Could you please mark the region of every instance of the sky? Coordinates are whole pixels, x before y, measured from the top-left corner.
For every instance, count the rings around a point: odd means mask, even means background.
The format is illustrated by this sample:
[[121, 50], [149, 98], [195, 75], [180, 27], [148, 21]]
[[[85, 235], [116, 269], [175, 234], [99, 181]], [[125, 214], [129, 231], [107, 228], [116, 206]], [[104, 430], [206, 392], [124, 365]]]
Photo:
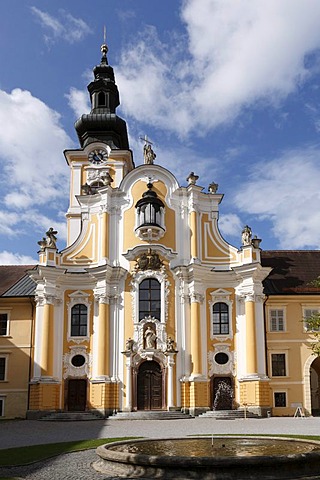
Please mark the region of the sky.
[[38, 242], [50, 226], [58, 230], [60, 250], [66, 246], [66, 212], [68, 207], [69, 171], [62, 151], [80, 146], [73, 125], [80, 115], [89, 111], [89, 98], [86, 87], [92, 78], [92, 68], [100, 62], [104, 24], [107, 32], [108, 60], [114, 69], [121, 102], [117, 112], [127, 123], [130, 144], [136, 166], [143, 162], [143, 143], [138, 139], [146, 135], [152, 140], [158, 163], [173, 172], [181, 186], [187, 186], [186, 178], [192, 170], [199, 176], [198, 184], [206, 191], [212, 181], [219, 184], [218, 192], [225, 194], [220, 210], [219, 227], [227, 242], [240, 247], [242, 226], [248, 224], [260, 239], [262, 249], [320, 249], [320, 0], [160, 0], [54, 0], [1, 0], [0, 35], [0, 264], [29, 264], [37, 261]]

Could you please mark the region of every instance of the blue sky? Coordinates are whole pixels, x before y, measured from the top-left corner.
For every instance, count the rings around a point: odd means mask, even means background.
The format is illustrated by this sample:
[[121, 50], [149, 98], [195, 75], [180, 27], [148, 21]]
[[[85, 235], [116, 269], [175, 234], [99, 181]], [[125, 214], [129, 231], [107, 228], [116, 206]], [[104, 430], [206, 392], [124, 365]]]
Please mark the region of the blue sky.
[[53, 226], [59, 231], [59, 249], [65, 246], [65, 213], [68, 207], [69, 172], [63, 156], [63, 149], [77, 148], [78, 144], [73, 125], [76, 119], [88, 110], [87, 85], [91, 79], [93, 65], [100, 62], [100, 48], [103, 38], [103, 25], [107, 26], [108, 61], [114, 67], [121, 100], [118, 114], [126, 119], [136, 166], [142, 162], [142, 144], [138, 138], [146, 134], [154, 141], [157, 162], [173, 172], [181, 185], [186, 185], [186, 178], [191, 170], [200, 176], [198, 183], [206, 189], [213, 180], [219, 184], [219, 192], [225, 194], [220, 213], [220, 228], [225, 238], [235, 246], [239, 246], [242, 226], [248, 223], [262, 241], [262, 249], [300, 249], [320, 247], [320, 99], [320, 0], [161, 0], [79, 0], [75, 1], [45, 0], [2, 0], [0, 27], [1, 48], [0, 53], [0, 263], [27, 263], [37, 259], [37, 243], [48, 227]]

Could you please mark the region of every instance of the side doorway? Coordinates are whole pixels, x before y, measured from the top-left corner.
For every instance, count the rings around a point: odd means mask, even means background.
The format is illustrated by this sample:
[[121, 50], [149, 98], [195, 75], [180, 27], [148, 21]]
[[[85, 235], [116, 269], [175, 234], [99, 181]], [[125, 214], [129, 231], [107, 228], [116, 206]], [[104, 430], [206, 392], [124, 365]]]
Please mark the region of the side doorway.
[[163, 376], [160, 365], [155, 361], [144, 361], [139, 368], [137, 378], [137, 410], [161, 410], [163, 407]]
[[211, 378], [211, 404], [213, 410], [232, 410], [233, 406], [233, 396], [234, 396], [233, 392], [232, 379], [229, 377], [221, 377], [216, 376]]
[[87, 379], [69, 379], [67, 383], [67, 411], [86, 411], [87, 395]]

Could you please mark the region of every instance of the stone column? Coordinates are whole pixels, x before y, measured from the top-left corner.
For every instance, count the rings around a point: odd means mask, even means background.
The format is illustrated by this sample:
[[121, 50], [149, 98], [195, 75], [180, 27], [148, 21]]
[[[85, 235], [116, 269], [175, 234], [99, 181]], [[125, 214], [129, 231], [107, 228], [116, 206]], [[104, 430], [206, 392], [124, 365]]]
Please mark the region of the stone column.
[[104, 259], [108, 258], [109, 252], [108, 230], [108, 224], [109, 216], [107, 212], [106, 211], [102, 211], [101, 216], [101, 258]]
[[202, 375], [202, 364], [201, 331], [200, 304], [203, 300], [203, 296], [197, 293], [193, 293], [190, 295], [191, 303], [191, 354], [192, 368], [191, 377], [198, 377]]
[[110, 329], [109, 320], [109, 297], [102, 295], [98, 297], [99, 301], [98, 328], [98, 339], [97, 376], [98, 378], [108, 380], [110, 373], [109, 356], [110, 352], [109, 343], [109, 333]]
[[174, 408], [175, 407], [174, 398], [174, 387], [173, 374], [174, 358], [175, 352], [169, 353], [171, 352], [167, 352], [166, 354], [167, 358], [167, 409], [169, 410]]
[[41, 377], [53, 377], [53, 362], [54, 340], [54, 327], [53, 323], [54, 309], [54, 301], [53, 297], [47, 296], [42, 300], [44, 301], [43, 308], [42, 325], [41, 348], [40, 361], [41, 373]]
[[249, 376], [253, 375], [257, 375], [257, 362], [256, 339], [256, 333], [255, 304], [254, 295], [245, 295], [245, 305], [246, 327], [246, 355], [247, 365], [246, 369]]
[[132, 352], [130, 351], [126, 351], [124, 352], [123, 352], [126, 358], [126, 398], [124, 410], [127, 411], [132, 411]]

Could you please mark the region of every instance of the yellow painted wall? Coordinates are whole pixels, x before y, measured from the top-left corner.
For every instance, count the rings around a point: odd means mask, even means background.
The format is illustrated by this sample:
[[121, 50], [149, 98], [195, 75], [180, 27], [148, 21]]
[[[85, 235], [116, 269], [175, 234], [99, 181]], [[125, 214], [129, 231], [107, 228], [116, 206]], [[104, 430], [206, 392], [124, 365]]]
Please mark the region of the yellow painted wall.
[[9, 333], [8, 337], [0, 336], [0, 354], [7, 356], [7, 381], [0, 381], [0, 396], [4, 396], [5, 402], [5, 418], [25, 418], [28, 401], [28, 392], [29, 372], [32, 340], [32, 321], [34, 313], [33, 302], [26, 299], [8, 299], [0, 298], [0, 312], [8, 312], [10, 316]]
[[[137, 245], [143, 244], [150, 245], [150, 243], [139, 239], [135, 234], [134, 230], [135, 226], [135, 216], [136, 212], [135, 205], [142, 197], [142, 194], [147, 191], [147, 185], [144, 181], [139, 181], [132, 186], [133, 204], [130, 209], [124, 212], [124, 221], [125, 229], [123, 250], [126, 251], [130, 248], [132, 248]], [[175, 226], [176, 222], [175, 217], [175, 212], [166, 205], [165, 206], [165, 220], [166, 232], [160, 240], [161, 244], [174, 250], [176, 249], [175, 230]], [[153, 184], [152, 190], [156, 192], [159, 198], [165, 203], [165, 198], [167, 194], [167, 189], [164, 183], [158, 181]], [[155, 241], [155, 243], [159, 243], [159, 241]]]
[[[286, 392], [287, 396], [287, 407], [273, 407], [273, 415], [293, 415], [297, 408], [291, 404], [300, 403], [304, 404], [304, 393], [305, 387], [302, 382], [304, 375], [305, 366], [312, 353], [309, 347], [312, 336], [304, 331], [303, 316], [303, 304], [312, 308], [320, 307], [320, 295], [311, 296], [297, 295], [292, 296], [270, 296], [266, 302], [267, 324], [268, 365], [269, 375], [271, 379], [270, 385], [272, 394], [272, 405], [274, 401], [274, 392]], [[268, 313], [270, 308], [278, 309], [285, 308], [285, 323], [286, 327], [284, 332], [271, 332], [269, 326], [269, 317]], [[287, 356], [287, 369], [285, 377], [279, 376], [272, 377], [271, 362], [271, 353], [285, 353]]]

